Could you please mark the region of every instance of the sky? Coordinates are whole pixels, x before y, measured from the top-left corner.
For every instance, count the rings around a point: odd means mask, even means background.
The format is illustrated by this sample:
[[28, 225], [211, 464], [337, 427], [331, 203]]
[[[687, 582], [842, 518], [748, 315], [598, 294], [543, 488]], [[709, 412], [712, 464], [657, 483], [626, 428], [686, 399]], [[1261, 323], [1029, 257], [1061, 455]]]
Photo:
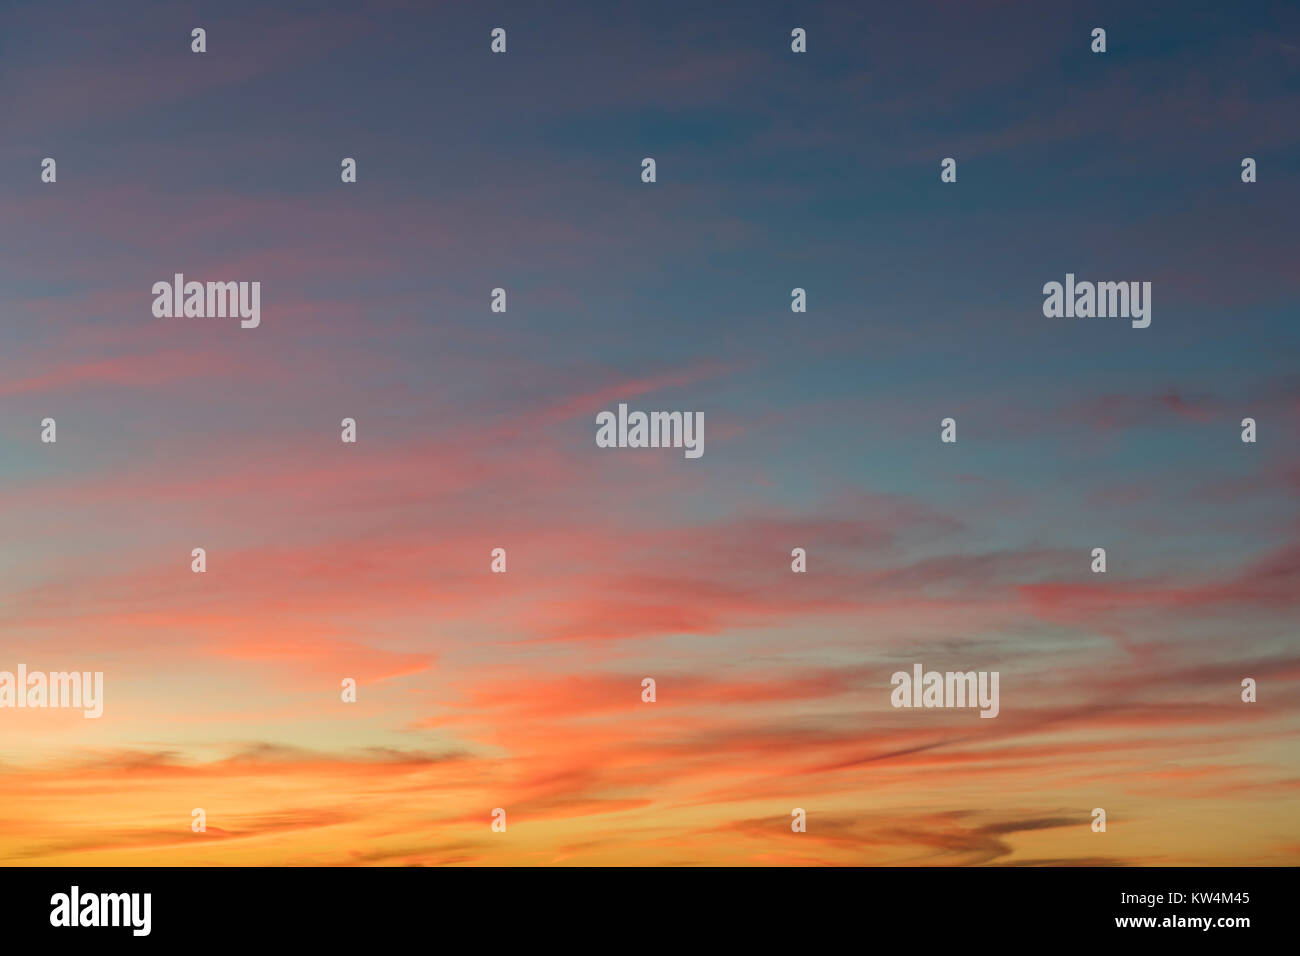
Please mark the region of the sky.
[[[0, 4], [0, 671], [103, 671], [104, 711], [0, 709], [0, 863], [7, 865], [1290, 865], [1300, 862], [1300, 441], [1300, 237], [1300, 15], [1292, 5], [964, 3], [877, 4], [56, 3]], [[891, 674], [914, 666], [1000, 673], [1000, 713], [891, 707]], [[705, 452], [596, 447], [595, 417], [619, 405], [704, 413]], [[1150, 328], [1114, 318], [1045, 318], [1042, 285], [1066, 276], [1152, 282]], [[261, 282], [261, 323], [152, 315], [153, 283], [187, 279]], [[507, 30], [507, 53], [490, 53], [492, 28]], [[357, 159], [357, 183], [341, 182], [342, 158]], [[807, 54], [790, 51], [793, 28], [807, 30]], [[1257, 160], [1258, 182], [1241, 182], [1242, 158]], [[208, 52], [190, 52], [190, 30], [202, 26]], [[957, 182], [940, 182], [943, 158], [957, 159]], [[41, 182], [42, 158], [57, 159], [57, 182]], [[807, 573], [791, 572], [791, 549], [806, 549]]]

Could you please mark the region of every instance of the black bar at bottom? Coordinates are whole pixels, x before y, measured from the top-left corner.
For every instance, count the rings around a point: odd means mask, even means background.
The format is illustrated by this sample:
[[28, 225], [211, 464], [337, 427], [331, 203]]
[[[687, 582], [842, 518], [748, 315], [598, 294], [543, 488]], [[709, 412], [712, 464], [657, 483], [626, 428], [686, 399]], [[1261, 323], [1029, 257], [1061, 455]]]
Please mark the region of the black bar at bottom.
[[457, 950], [478, 943], [671, 948], [710, 941], [722, 946], [796, 944], [801, 952], [815, 946], [957, 943], [975, 945], [1105, 938], [1151, 944], [1200, 942], [1220, 946], [1291, 935], [1295, 868], [1220, 868], [600, 869], [357, 869], [200, 868], [0, 869], [0, 911], [6, 940], [142, 946], [187, 943], [282, 942], [301, 945], [410, 938]]

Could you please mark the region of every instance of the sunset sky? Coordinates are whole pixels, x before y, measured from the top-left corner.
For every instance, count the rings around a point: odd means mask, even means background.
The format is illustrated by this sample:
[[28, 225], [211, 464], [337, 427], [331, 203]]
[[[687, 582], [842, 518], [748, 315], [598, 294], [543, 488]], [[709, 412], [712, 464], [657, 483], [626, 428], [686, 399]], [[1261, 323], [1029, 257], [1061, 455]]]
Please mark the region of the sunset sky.
[[[1300, 864], [1300, 361], [1300, 12], [1283, 1], [1200, 11], [1181, 3], [629, 4], [7, 2], [0, 10], [0, 670], [104, 671], [104, 712], [0, 709], [0, 865], [609, 865]], [[618, 407], [704, 412], [705, 454], [595, 447], [595, 415]], [[890, 707], [891, 673], [925, 669], [1000, 672], [1000, 714]], [[1078, 278], [1152, 282], [1152, 323], [1043, 317], [1043, 283]], [[153, 317], [151, 287], [179, 272], [196, 280], [261, 281], [261, 320]], [[340, 183], [341, 158], [357, 158], [358, 183]], [[1094, 26], [1108, 29], [1108, 53], [1088, 51]], [[509, 31], [506, 55], [488, 52], [495, 26]], [[492, 288], [508, 289], [508, 312], [489, 312]], [[791, 288], [807, 289], [808, 313], [791, 313]], [[959, 442], [940, 443], [939, 420], [952, 416]], [[208, 53], [189, 52], [193, 27], [206, 28]], [[494, 547], [508, 550], [508, 573], [489, 572]], [[808, 53], [790, 52], [793, 27], [808, 30]], [[357, 419], [358, 443], [340, 442], [342, 418]], [[1094, 547], [1107, 549], [1107, 574], [1089, 572]], [[794, 547], [808, 550], [807, 574], [790, 572]], [[42, 158], [57, 159], [57, 183], [40, 182]], [[959, 181], [940, 183], [940, 160], [952, 156]], [[57, 444], [40, 442], [43, 418], [57, 419]], [[1258, 183], [1240, 181], [1245, 156], [1258, 160]], [[658, 182], [640, 182], [644, 156], [656, 158]], [[1258, 442], [1240, 441], [1242, 418], [1258, 421]], [[807, 833], [791, 833], [791, 809], [807, 810]], [[207, 573], [190, 572], [193, 548], [207, 549]], [[1241, 702], [1242, 678], [1258, 681], [1258, 702]], [[1107, 833], [1091, 832], [1092, 808], [1107, 810]]]

